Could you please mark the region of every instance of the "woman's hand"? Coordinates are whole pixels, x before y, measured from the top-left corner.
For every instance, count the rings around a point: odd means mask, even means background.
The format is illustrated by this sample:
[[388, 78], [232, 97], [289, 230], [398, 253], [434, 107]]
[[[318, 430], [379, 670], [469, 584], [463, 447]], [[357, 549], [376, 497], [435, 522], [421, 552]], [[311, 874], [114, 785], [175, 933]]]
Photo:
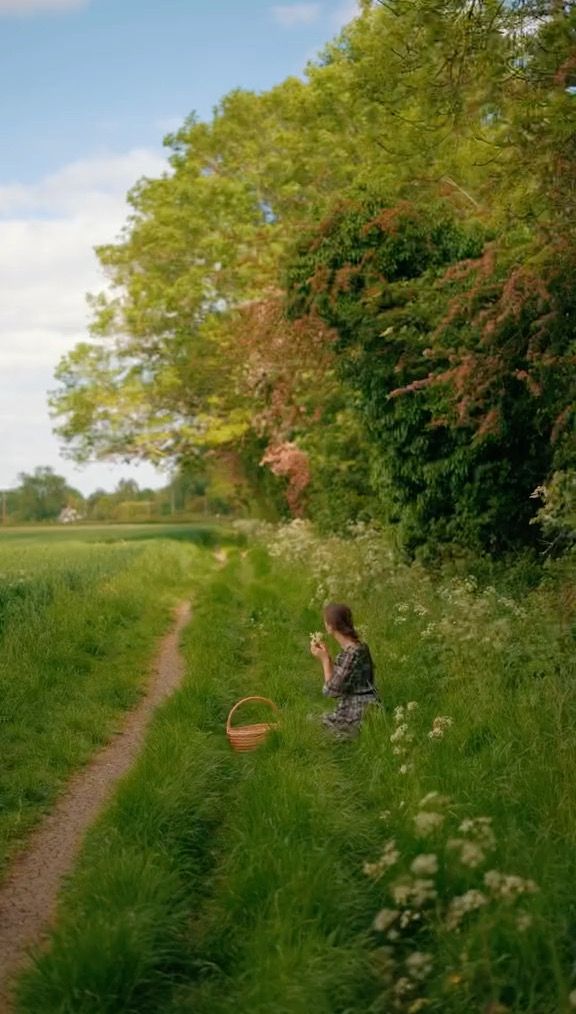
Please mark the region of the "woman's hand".
[[323, 659], [328, 657], [328, 649], [326, 645], [321, 641], [311, 640], [310, 645], [310, 650], [312, 655], [317, 658]]

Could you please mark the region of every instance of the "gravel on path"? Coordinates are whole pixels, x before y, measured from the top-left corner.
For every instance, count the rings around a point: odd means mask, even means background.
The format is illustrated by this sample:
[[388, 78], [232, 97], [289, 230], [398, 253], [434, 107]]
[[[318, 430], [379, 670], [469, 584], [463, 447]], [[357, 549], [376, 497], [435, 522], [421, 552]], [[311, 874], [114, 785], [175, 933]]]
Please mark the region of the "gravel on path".
[[162, 640], [152, 668], [150, 680], [141, 701], [128, 715], [120, 731], [94, 757], [84, 768], [74, 775], [54, 807], [32, 834], [22, 852], [17, 855], [0, 887], [0, 1014], [8, 1014], [12, 1009], [11, 984], [15, 975], [27, 962], [30, 949], [42, 943], [55, 918], [59, 890], [64, 877], [70, 873], [86, 832], [101, 810], [119, 781], [129, 770], [138, 756], [153, 712], [178, 686], [184, 675], [184, 661], [179, 647], [181, 633], [191, 617], [191, 605], [184, 601], [176, 609], [173, 627]]

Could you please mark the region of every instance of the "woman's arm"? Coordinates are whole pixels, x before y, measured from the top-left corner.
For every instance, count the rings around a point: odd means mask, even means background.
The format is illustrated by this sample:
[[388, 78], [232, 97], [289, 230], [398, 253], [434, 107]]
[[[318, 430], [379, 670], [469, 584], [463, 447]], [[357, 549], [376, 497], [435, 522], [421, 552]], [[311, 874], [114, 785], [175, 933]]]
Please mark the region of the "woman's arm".
[[330, 677], [325, 677], [324, 694], [333, 697], [340, 697], [346, 694], [346, 687], [355, 664], [355, 659], [354, 654], [348, 651], [345, 651], [340, 653], [335, 664], [331, 664]]
[[312, 642], [310, 649], [313, 655], [320, 660], [323, 671], [325, 685], [331, 680], [333, 672], [333, 662], [326, 646], [323, 642]]

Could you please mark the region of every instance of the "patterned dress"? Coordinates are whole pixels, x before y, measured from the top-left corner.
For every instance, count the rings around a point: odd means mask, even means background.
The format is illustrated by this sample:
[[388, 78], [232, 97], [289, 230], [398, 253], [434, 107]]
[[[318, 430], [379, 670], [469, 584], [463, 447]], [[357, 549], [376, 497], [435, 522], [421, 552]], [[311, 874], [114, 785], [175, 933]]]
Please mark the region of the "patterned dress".
[[368, 646], [362, 642], [344, 648], [335, 658], [331, 680], [325, 683], [323, 691], [325, 696], [338, 698], [338, 705], [334, 711], [321, 717], [323, 724], [341, 738], [352, 738], [358, 732], [366, 710], [379, 699], [374, 682], [374, 666]]

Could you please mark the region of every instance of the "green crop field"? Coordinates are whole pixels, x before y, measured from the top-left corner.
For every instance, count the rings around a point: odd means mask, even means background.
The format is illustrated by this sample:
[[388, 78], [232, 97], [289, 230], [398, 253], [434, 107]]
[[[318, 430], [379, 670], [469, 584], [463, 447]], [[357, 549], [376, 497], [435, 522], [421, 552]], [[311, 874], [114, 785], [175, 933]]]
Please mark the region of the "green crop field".
[[5, 528], [0, 528], [0, 549], [14, 543], [37, 544], [48, 546], [60, 542], [77, 542], [118, 543], [137, 540], [157, 540], [162, 538], [173, 539], [209, 546], [218, 541], [217, 533], [222, 530], [212, 522], [207, 524], [109, 524], [55, 525], [51, 526], [43, 525], [10, 526]]
[[215, 542], [215, 534], [206, 527], [113, 527], [71, 529], [8, 529], [0, 533], [0, 850], [0, 869], [13, 849], [52, 801], [74, 768], [86, 761], [97, 746], [107, 739], [123, 711], [136, 702], [157, 637], [168, 625], [170, 608], [178, 596], [189, 591], [203, 564], [200, 546]]
[[[407, 1012], [522, 1011], [549, 1014], [571, 1009], [573, 913], [575, 909], [576, 728], [574, 572], [569, 559], [549, 567], [538, 580], [520, 561], [514, 570], [430, 576], [422, 567], [399, 564], [377, 537], [360, 529], [352, 541], [320, 540], [298, 522], [276, 532], [265, 530], [247, 551], [232, 549], [223, 569], [184, 542], [151, 544], [136, 558], [134, 545], [78, 549], [100, 583], [130, 584], [129, 574], [169, 566], [174, 590], [192, 559], [199, 570], [193, 622], [185, 635], [187, 681], [157, 715], [140, 760], [88, 837], [75, 873], [64, 893], [50, 951], [40, 956], [19, 985], [19, 1010], [25, 1014], [131, 1012], [319, 1012]], [[376, 660], [383, 701], [353, 743], [330, 742], [316, 720], [323, 710], [318, 665], [308, 652], [308, 632], [319, 627], [321, 602], [329, 597], [351, 601]], [[272, 697], [281, 710], [281, 729], [253, 754], [232, 753], [223, 730], [232, 702], [251, 692]]]

